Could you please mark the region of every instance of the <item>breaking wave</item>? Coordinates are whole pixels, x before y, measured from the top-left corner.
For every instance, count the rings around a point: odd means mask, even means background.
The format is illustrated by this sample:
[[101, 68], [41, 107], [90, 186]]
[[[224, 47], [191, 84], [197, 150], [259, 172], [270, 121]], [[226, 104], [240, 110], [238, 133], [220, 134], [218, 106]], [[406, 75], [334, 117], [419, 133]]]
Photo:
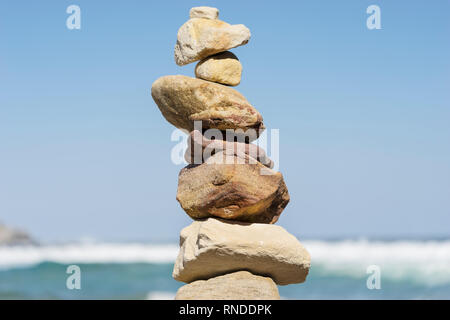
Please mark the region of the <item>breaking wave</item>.
[[367, 277], [367, 268], [372, 265], [380, 266], [381, 278], [393, 281], [406, 281], [426, 285], [450, 284], [450, 240], [442, 241], [387, 241], [348, 240], [334, 242], [316, 241], [305, 241], [304, 245], [311, 254], [312, 264], [317, 274], [324, 276], [336, 276], [356, 278], [362, 278]]
[[72, 243], [74, 244], [37, 246], [22, 246], [0, 247], [0, 269], [9, 269], [17, 267], [27, 267], [39, 264], [45, 262], [51, 262], [64, 264], [77, 263], [81, 264], [122, 263], [173, 263], [178, 252], [178, 246], [174, 245], [159, 245], [135, 243]]
[[[368, 277], [366, 270], [371, 265], [376, 265], [380, 267], [382, 279], [396, 282], [403, 281], [429, 286], [450, 284], [450, 240], [442, 241], [381, 241], [353, 240], [331, 241], [308, 240], [302, 242], [311, 255], [312, 265], [311, 273], [321, 277], [339, 277], [364, 278]], [[136, 263], [171, 264], [175, 261], [178, 252], [178, 245], [172, 244], [114, 243], [71, 243], [73, 244], [34, 246], [0, 247], [0, 270], [30, 267], [45, 262], [51, 262], [63, 264], [78, 264]]]

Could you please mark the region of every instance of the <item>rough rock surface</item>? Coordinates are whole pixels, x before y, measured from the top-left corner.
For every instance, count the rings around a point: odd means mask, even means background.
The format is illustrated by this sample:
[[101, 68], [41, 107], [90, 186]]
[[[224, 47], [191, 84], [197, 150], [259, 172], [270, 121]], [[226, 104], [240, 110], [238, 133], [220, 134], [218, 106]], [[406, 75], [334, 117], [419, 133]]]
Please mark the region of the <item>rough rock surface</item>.
[[240, 83], [241, 79], [242, 71], [242, 66], [239, 60], [232, 52], [226, 51], [206, 58], [198, 63], [195, 69], [195, 74], [197, 78], [232, 86], [236, 86]]
[[229, 87], [203, 80], [180, 75], [173, 76], [165, 76], [158, 79], [152, 84], [152, 96], [166, 120], [178, 128], [185, 129], [190, 132], [194, 130], [194, 121], [200, 121], [203, 129], [215, 128], [220, 130], [233, 129], [233, 130], [240, 129], [244, 131], [251, 129], [256, 132], [255, 139], [264, 128], [262, 117], [256, 109], [237, 91]]
[[202, 6], [200, 7], [194, 7], [190, 9], [190, 18], [198, 18], [213, 19], [217, 19], [219, 15], [219, 11], [217, 8]]
[[267, 156], [265, 151], [257, 145], [239, 142], [215, 139], [213, 140], [206, 138], [199, 130], [195, 130], [190, 133], [188, 140], [188, 147], [185, 153], [185, 160], [190, 164], [202, 164], [210, 157], [217, 153], [226, 150], [231, 152], [227, 153], [227, 154], [236, 156], [248, 161], [242, 163], [257, 163], [250, 159], [255, 159], [264, 165], [269, 168], [273, 168], [274, 164], [272, 160]]
[[297, 239], [280, 226], [266, 224], [230, 222], [212, 218], [202, 221], [195, 221], [189, 226], [182, 230], [180, 236], [180, 251], [174, 266], [173, 275], [174, 279], [189, 283], [193, 281], [207, 279], [232, 272], [245, 270], [255, 274], [270, 277], [279, 285], [304, 282], [310, 267], [310, 255]]
[[177, 293], [175, 299], [178, 300], [279, 300], [280, 298], [277, 286], [271, 278], [251, 274], [250, 272], [244, 271], [240, 271], [216, 277], [206, 280], [199, 280], [186, 285], [180, 288]]
[[211, 217], [219, 217], [225, 219], [248, 222], [265, 223], [275, 223], [290, 200], [289, 194], [281, 173], [272, 170], [253, 159], [254, 165], [247, 158], [242, 161], [235, 156], [219, 152], [200, 165], [190, 165], [180, 170], [177, 194], [177, 200], [188, 215], [194, 219], [199, 219]]
[[236, 25], [232, 25], [217, 19], [191, 18], [178, 29], [177, 40], [174, 51], [176, 63], [181, 66], [194, 62], [215, 54], [221, 52], [246, 44], [249, 40], [251, 35], [249, 29], [242, 24]]

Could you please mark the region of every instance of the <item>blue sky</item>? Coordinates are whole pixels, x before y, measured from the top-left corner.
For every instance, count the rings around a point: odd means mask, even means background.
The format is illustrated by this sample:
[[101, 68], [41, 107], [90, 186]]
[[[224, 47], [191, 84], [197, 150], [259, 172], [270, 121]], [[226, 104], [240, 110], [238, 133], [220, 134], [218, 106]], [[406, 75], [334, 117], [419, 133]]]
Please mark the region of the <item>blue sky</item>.
[[[89, 236], [100, 239], [143, 239], [176, 240], [180, 229], [191, 222], [175, 200], [178, 173], [182, 166], [173, 165], [170, 160], [172, 126], [164, 120], [150, 95], [150, 84], [160, 76], [174, 74], [193, 75], [194, 64], [179, 68], [174, 62], [173, 51], [177, 30], [188, 18], [190, 8], [199, 4], [219, 7], [221, 19], [232, 24], [243, 23], [251, 29], [252, 37], [248, 44], [232, 50], [243, 63], [243, 80], [237, 89], [261, 112], [267, 127], [280, 130], [280, 167], [292, 197], [278, 224], [300, 237], [423, 237], [450, 236], [450, 1], [444, 1], [168, 1], [15, 1], [0, 2], [0, 221], [27, 229], [40, 240], [63, 240]], [[81, 7], [81, 30], [67, 30], [66, 9], [71, 3]], [[368, 30], [366, 8], [373, 3], [381, 7], [381, 30]]]

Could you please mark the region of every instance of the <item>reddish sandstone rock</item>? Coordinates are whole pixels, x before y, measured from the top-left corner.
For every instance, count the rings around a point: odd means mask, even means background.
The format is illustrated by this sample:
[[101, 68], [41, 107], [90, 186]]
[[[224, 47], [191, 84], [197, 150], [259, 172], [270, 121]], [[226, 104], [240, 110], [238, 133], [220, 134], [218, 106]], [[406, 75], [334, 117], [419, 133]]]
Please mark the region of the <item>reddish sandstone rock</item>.
[[238, 159], [233, 155], [229, 155], [224, 152], [219, 152], [205, 161], [202, 165], [190, 165], [181, 170], [179, 177], [177, 200], [188, 215], [194, 219], [213, 217], [241, 221], [273, 224], [277, 221], [290, 199], [282, 174], [274, 171], [257, 162], [253, 164], [225, 164], [229, 163], [237, 163]]
[[244, 160], [240, 163], [251, 163], [255, 164], [257, 160], [268, 168], [273, 168], [274, 163], [271, 159], [267, 157], [266, 152], [261, 148], [256, 145], [239, 142], [223, 140], [211, 140], [202, 135], [198, 130], [195, 130], [190, 133], [188, 140], [188, 147], [185, 153], [185, 160], [191, 164], [201, 164], [214, 154], [226, 150], [228, 155], [234, 155]]

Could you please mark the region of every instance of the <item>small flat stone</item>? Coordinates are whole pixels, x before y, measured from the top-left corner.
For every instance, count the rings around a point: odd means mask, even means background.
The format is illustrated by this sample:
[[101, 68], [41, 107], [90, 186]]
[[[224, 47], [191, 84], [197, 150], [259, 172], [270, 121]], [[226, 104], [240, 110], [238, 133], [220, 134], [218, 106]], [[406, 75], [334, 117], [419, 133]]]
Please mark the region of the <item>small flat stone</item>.
[[200, 6], [202, 7], [194, 7], [190, 9], [190, 19], [195, 18], [214, 19], [218, 19], [219, 14], [219, 10], [216, 8], [204, 6]]
[[[185, 153], [185, 160], [190, 164], [202, 164], [210, 157], [222, 151], [227, 151], [225, 154], [238, 157], [244, 160], [240, 163], [254, 163], [259, 162], [269, 168], [273, 168], [274, 164], [272, 160], [267, 156], [265, 151], [260, 147], [254, 144], [241, 142], [231, 141], [226, 141], [226, 135], [222, 135], [223, 139], [218, 139], [217, 137], [213, 140], [207, 138], [199, 130], [195, 130], [190, 133], [188, 140], [188, 147]], [[256, 161], [250, 161], [253, 159]]]

